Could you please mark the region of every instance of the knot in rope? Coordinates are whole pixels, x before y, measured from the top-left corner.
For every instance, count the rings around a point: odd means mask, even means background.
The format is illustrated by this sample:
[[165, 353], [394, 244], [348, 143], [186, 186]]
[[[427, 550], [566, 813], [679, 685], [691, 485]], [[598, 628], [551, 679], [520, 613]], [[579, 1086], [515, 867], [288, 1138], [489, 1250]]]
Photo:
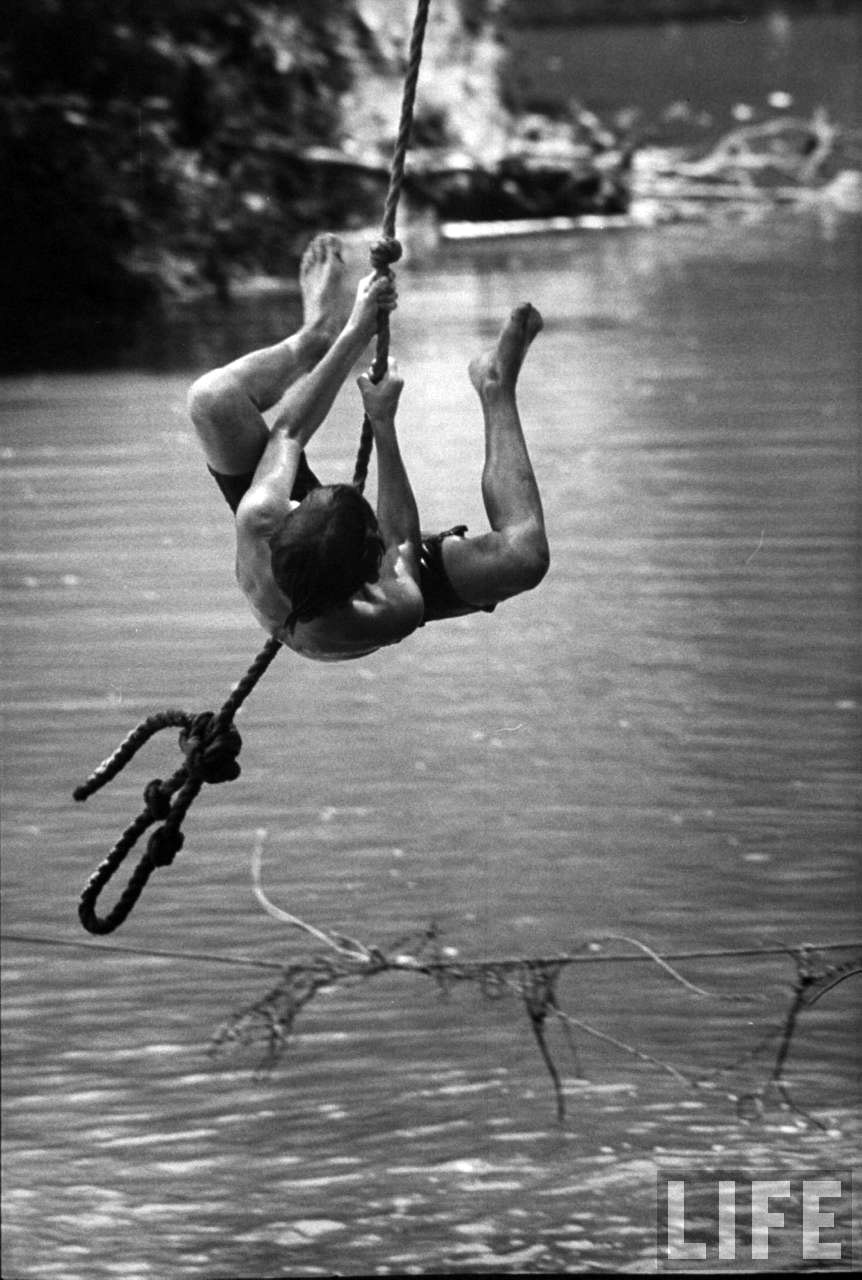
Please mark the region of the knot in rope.
[[151, 817], [152, 821], [165, 821], [171, 812], [171, 792], [161, 778], [153, 778], [144, 789], [144, 801], [147, 811]]
[[403, 249], [399, 240], [393, 236], [382, 235], [370, 248], [370, 257], [371, 263], [378, 275], [384, 275], [388, 274], [390, 266], [402, 257]]
[[[237, 759], [243, 741], [233, 722], [234, 716], [282, 647], [275, 637], [268, 640], [218, 712], [191, 713], [173, 709], [154, 714], [141, 722], [73, 794], [81, 802], [112, 780], [153, 735], [168, 727], [180, 728], [179, 745], [183, 755], [183, 765], [168, 779], [153, 778], [144, 788], [144, 808], [125, 830], [86, 884], [79, 901], [79, 916], [84, 927], [93, 934], [111, 933], [128, 917], [154, 868], [170, 865], [185, 841], [180, 829], [189, 808], [205, 783], [216, 784], [237, 778], [241, 770]], [[155, 823], [163, 823], [150, 836], [146, 848], [119, 899], [104, 917], [95, 913], [99, 895], [142, 834]]]
[[193, 717], [189, 726], [182, 728], [179, 737], [179, 745], [185, 757], [187, 771], [190, 778], [211, 784], [235, 780], [241, 773], [238, 757], [242, 744], [241, 736], [231, 721], [222, 727], [219, 717], [212, 712], [203, 712]]

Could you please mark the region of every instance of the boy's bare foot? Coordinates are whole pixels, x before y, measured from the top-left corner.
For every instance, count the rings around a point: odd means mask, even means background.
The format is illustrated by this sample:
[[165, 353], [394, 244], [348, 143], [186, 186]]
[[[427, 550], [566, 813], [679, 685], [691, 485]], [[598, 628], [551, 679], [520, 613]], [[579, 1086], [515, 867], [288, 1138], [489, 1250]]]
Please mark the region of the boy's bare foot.
[[332, 233], [325, 233], [314, 237], [303, 255], [299, 274], [305, 326], [323, 334], [332, 342], [344, 325], [349, 309], [349, 299], [345, 289], [346, 268], [343, 259], [341, 238]]
[[529, 303], [525, 303], [513, 310], [500, 334], [496, 346], [474, 358], [468, 366], [471, 383], [480, 394], [494, 383], [513, 392], [525, 356], [530, 345], [543, 326], [542, 315]]

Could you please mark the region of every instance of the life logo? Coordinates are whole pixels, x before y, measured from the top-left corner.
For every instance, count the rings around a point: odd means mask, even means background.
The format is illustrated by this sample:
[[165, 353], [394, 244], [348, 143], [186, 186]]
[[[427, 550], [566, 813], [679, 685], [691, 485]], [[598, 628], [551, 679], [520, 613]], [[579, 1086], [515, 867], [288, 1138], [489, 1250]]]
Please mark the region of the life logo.
[[656, 1226], [658, 1270], [688, 1273], [732, 1270], [857, 1269], [861, 1261], [858, 1202], [859, 1173], [850, 1170], [751, 1175], [747, 1173], [707, 1171], [689, 1172], [659, 1170], [657, 1176]]

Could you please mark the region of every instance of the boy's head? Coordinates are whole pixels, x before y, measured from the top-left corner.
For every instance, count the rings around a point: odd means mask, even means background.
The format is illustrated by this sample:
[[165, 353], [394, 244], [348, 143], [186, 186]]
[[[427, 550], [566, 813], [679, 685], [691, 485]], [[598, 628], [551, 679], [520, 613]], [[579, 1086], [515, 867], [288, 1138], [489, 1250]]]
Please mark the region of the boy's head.
[[280, 530], [270, 538], [272, 572], [277, 585], [291, 601], [292, 609], [287, 622], [288, 628], [301, 621], [310, 621], [333, 608], [346, 603], [363, 583], [377, 581], [384, 546], [373, 510], [359, 492], [350, 485], [331, 485], [314, 488], [286, 518]]

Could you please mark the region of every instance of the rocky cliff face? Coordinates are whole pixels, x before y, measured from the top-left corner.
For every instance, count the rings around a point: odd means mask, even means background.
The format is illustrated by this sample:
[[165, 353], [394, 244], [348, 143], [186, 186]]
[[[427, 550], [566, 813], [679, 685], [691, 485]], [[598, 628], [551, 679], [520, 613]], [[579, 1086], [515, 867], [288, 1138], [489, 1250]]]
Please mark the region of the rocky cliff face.
[[[500, 19], [507, 0], [466, 3], [462, 0], [431, 0], [417, 95], [414, 144], [460, 150], [476, 159], [499, 152], [512, 125], [501, 100], [500, 73], [506, 54], [500, 35]], [[370, 145], [386, 160], [399, 118], [404, 66], [416, 7], [415, 0], [356, 0], [356, 11], [368, 34], [367, 47], [354, 49], [355, 80], [342, 98], [342, 143], [347, 150], [367, 151]]]

